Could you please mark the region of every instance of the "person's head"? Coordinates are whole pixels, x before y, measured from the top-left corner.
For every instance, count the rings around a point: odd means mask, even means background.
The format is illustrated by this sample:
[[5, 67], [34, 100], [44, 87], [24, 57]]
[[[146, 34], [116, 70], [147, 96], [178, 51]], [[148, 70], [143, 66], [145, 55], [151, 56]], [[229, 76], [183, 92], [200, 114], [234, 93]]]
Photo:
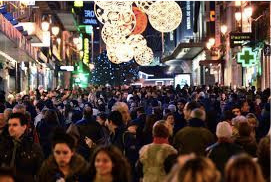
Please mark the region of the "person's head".
[[264, 177], [269, 180], [270, 176], [270, 136], [265, 136], [267, 137], [262, 138], [259, 143], [257, 150], [257, 156], [258, 160], [257, 161], [259, 164], [262, 170]]
[[4, 117], [6, 124], [8, 120], [8, 119], [10, 115], [11, 113], [12, 115], [12, 109], [10, 108], [6, 108], [4, 111]]
[[230, 159], [228, 161], [225, 168], [225, 182], [264, 182], [264, 179], [260, 168], [257, 162], [253, 161], [253, 158], [252, 158], [245, 154], [241, 154], [241, 155], [234, 156]]
[[99, 113], [96, 118], [96, 120], [99, 124], [100, 122], [100, 125], [104, 125], [107, 119], [107, 115], [104, 113]]
[[1, 167], [0, 168], [0, 182], [15, 182], [15, 175], [12, 169], [11, 168]]
[[8, 121], [8, 125], [9, 135], [15, 139], [20, 139], [20, 138], [25, 132], [27, 128], [27, 123], [28, 125], [27, 119], [25, 115], [21, 113], [12, 113], [9, 118]]
[[42, 111], [45, 105], [44, 104], [42, 101], [38, 101], [35, 106], [36, 108], [36, 110], [38, 113]]
[[83, 116], [85, 119], [89, 119], [92, 118], [93, 113], [93, 109], [91, 107], [87, 106], [85, 107], [84, 108], [83, 112]]
[[233, 118], [231, 122], [233, 126], [237, 127], [238, 128], [239, 123], [243, 122], [247, 122], [247, 118], [243, 116], [235, 116], [237, 117]]
[[217, 138], [231, 138], [232, 134], [232, 128], [230, 124], [228, 122], [224, 121], [222, 122], [220, 122], [217, 124], [216, 133]]
[[20, 113], [25, 114], [26, 110], [26, 107], [22, 104], [18, 104], [16, 105], [15, 105], [13, 109], [13, 113]]
[[185, 104], [184, 108], [183, 112], [184, 110], [184, 118], [187, 120], [191, 119], [191, 111], [197, 108], [200, 108], [200, 104], [198, 102], [194, 101], [190, 102], [189, 102]]
[[138, 107], [137, 109], [136, 107], [136, 112], [138, 117], [142, 114], [146, 113], [145, 112], [144, 107]]
[[25, 95], [22, 97], [22, 101], [25, 102], [30, 102], [30, 96], [29, 95]]
[[242, 101], [241, 106], [241, 112], [246, 113], [248, 113], [250, 111], [250, 107], [248, 101], [244, 100], [246, 101]]
[[240, 136], [249, 137], [251, 134], [252, 129], [248, 122], [240, 122], [238, 125], [238, 132]]
[[170, 104], [168, 107], [169, 111], [174, 113], [175, 111], [176, 113], [176, 106], [174, 104]]
[[90, 172], [90, 176], [95, 179], [95, 176], [99, 176], [112, 175], [113, 179], [113, 181], [129, 181], [130, 175], [130, 166], [127, 160], [118, 148], [112, 145], [108, 145], [110, 146], [101, 146], [96, 149], [93, 153], [91, 157], [90, 165], [90, 169], [92, 169]]
[[109, 114], [108, 119], [107, 125], [110, 131], [114, 131], [115, 126], [116, 127], [119, 127], [123, 125], [123, 122], [121, 113], [118, 111], [113, 111]]
[[236, 116], [241, 116], [241, 109], [239, 105], [234, 105], [231, 110], [232, 110], [232, 113]]
[[168, 138], [170, 134], [169, 132], [169, 128], [166, 125], [166, 124], [160, 121], [158, 121], [154, 124], [153, 128], [153, 132], [152, 130], [153, 137], [166, 138]]
[[6, 125], [5, 116], [4, 118], [4, 113], [0, 113], [0, 129], [1, 129]]
[[248, 121], [248, 122], [253, 129], [255, 129], [257, 126], [258, 128], [259, 122], [256, 116], [252, 113], [248, 113], [246, 116], [246, 117]]
[[194, 118], [199, 119], [203, 121], [205, 121], [206, 117], [206, 112], [203, 110], [198, 108], [196, 109], [195, 109], [191, 111], [191, 115], [190, 118]]
[[186, 104], [186, 100], [183, 98], [182, 98], [178, 100], [177, 103], [177, 108], [179, 111], [183, 111], [185, 104]]
[[170, 112], [169, 113], [168, 112], [165, 118], [165, 119], [167, 123], [168, 124], [172, 126], [173, 128], [174, 124], [174, 120], [175, 122], [174, 115], [174, 114]]
[[203, 157], [197, 157], [190, 159], [186, 162], [184, 164], [181, 168], [178, 174], [178, 180], [182, 182], [219, 182], [221, 177], [220, 173], [219, 172], [216, 168], [212, 161], [210, 159]]
[[56, 111], [51, 109], [49, 109], [45, 112], [44, 119], [45, 121], [49, 123], [58, 124], [59, 124], [59, 121]]
[[112, 110], [113, 111], [119, 111], [121, 113], [123, 122], [125, 124], [127, 124], [131, 119], [128, 106], [126, 103], [122, 102], [117, 102], [113, 105]]
[[54, 133], [52, 139], [52, 145], [53, 155], [58, 167], [66, 167], [70, 162], [74, 154], [75, 146], [75, 140], [71, 135], [67, 134], [61, 129], [57, 128]]

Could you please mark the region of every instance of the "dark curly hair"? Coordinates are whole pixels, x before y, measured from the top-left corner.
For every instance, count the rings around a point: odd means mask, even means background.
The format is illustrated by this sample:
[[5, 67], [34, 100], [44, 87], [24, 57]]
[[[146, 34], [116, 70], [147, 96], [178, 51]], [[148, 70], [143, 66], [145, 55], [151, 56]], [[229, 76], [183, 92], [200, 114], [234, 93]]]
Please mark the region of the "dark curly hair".
[[103, 146], [99, 146], [98, 148], [96, 148], [92, 155], [90, 162], [90, 175], [91, 181], [95, 180], [96, 172], [95, 163], [96, 157], [100, 152], [104, 152], [108, 155], [111, 160], [113, 164], [112, 172], [113, 182], [129, 182], [131, 181], [130, 176], [131, 178], [131, 169], [130, 165], [127, 160], [118, 148], [112, 145], [107, 145]]

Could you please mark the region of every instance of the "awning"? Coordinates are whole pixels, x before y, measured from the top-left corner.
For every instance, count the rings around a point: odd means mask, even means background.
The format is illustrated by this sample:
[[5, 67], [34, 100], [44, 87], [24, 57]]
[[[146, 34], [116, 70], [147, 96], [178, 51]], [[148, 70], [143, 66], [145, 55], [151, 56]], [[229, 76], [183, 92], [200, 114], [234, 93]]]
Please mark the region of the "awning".
[[65, 30], [70, 31], [77, 31], [77, 27], [75, 25], [75, 20], [72, 14], [70, 13], [64, 13], [60, 12], [62, 13], [57, 13], [57, 15], [62, 24], [65, 29]]
[[162, 62], [164, 62], [164, 63], [168, 61], [176, 60], [183, 61], [193, 60], [196, 56], [202, 52], [204, 48], [204, 44], [202, 43], [180, 43], [175, 49], [172, 54], [166, 57], [162, 58]]
[[25, 62], [31, 61], [33, 60], [29, 55], [19, 48], [17, 47], [15, 43], [14, 43], [9, 39], [2, 33], [0, 31], [0, 51], [4, 52], [5, 53], [17, 61], [20, 62], [24, 61]]

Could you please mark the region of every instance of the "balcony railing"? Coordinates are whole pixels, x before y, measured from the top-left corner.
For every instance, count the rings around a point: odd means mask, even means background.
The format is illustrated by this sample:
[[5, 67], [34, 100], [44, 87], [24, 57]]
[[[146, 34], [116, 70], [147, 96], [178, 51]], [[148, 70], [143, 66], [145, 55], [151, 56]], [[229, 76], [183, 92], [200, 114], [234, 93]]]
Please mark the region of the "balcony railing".
[[31, 45], [30, 41], [27, 40], [25, 36], [10, 23], [1, 13], [0, 16], [0, 31], [2, 31], [9, 39], [15, 43], [18, 47], [19, 48], [27, 53], [32, 59], [37, 60], [37, 53], [38, 49], [31, 46]]

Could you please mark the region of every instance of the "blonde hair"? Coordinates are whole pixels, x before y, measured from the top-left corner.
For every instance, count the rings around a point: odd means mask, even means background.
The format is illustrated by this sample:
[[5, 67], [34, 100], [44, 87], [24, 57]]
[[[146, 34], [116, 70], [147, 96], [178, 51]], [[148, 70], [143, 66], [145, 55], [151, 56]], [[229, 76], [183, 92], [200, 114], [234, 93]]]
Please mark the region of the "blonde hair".
[[124, 124], [127, 124], [131, 119], [128, 106], [126, 103], [122, 102], [117, 102], [113, 105], [112, 110], [113, 111], [119, 111], [121, 113]]
[[235, 156], [228, 161], [225, 168], [225, 182], [263, 182], [265, 181], [259, 165], [254, 161], [253, 160], [252, 158], [245, 154], [243, 154]]
[[221, 178], [220, 172], [217, 170], [214, 164], [210, 159], [203, 157], [197, 157], [187, 161], [180, 170], [178, 176], [178, 181], [185, 182], [219, 182]]

